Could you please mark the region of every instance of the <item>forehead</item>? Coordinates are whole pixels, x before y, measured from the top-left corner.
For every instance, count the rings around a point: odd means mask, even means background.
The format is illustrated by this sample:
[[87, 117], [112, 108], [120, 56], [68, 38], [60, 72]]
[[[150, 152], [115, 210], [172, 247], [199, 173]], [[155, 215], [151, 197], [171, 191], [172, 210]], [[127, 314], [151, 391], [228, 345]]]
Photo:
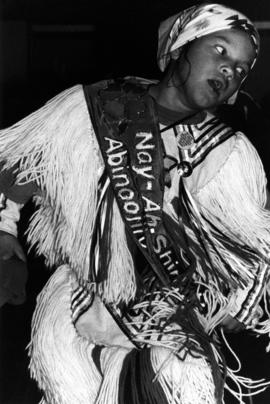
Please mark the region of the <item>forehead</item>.
[[204, 42], [213, 42], [217, 41], [222, 43], [231, 49], [230, 50], [240, 54], [244, 57], [249, 60], [253, 60], [256, 55], [255, 47], [248, 33], [244, 31], [236, 29], [230, 29], [228, 30], [222, 30], [205, 36], [200, 38]]

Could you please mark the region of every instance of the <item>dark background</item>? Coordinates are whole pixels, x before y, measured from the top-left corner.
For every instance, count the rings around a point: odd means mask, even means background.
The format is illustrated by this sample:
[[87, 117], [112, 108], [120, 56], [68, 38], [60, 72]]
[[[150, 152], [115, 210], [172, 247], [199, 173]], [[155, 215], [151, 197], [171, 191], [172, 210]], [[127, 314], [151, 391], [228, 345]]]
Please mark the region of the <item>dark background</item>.
[[[160, 21], [194, 3], [190, 1], [166, 0], [75, 0], [0, 0], [0, 128], [8, 126], [39, 107], [47, 100], [65, 88], [80, 83], [90, 83], [106, 78], [127, 75], [135, 75], [150, 78], [159, 78], [159, 73], [155, 60], [157, 45], [157, 30]], [[35, 385], [30, 379], [27, 368], [28, 361], [25, 348], [30, 338], [30, 323], [36, 297], [49, 275], [41, 260], [30, 254], [28, 259], [29, 277], [27, 287], [28, 297], [26, 303], [20, 306], [5, 305], [0, 311], [0, 325], [1, 331], [0, 348], [0, 404], [33, 404], [39, 402], [40, 394]], [[270, 29], [259, 29], [262, 39], [261, 54], [255, 69], [246, 83], [245, 88], [261, 103], [263, 115], [267, 121], [270, 115]], [[265, 377], [270, 378], [270, 356], [265, 354], [266, 338], [257, 340], [241, 333], [230, 338], [243, 360], [243, 374], [258, 378]], [[254, 21], [270, 23], [270, 0], [249, 1], [245, 0], [227, 1], [222, 2], [245, 13]], [[270, 165], [268, 154], [270, 132], [258, 121], [258, 126], [248, 135], [260, 151], [267, 173]], [[259, 396], [244, 401], [248, 404], [270, 404], [270, 392], [268, 391]], [[27, 206], [24, 210], [21, 229], [22, 234], [31, 208]], [[228, 398], [225, 404], [234, 404], [233, 398]]]

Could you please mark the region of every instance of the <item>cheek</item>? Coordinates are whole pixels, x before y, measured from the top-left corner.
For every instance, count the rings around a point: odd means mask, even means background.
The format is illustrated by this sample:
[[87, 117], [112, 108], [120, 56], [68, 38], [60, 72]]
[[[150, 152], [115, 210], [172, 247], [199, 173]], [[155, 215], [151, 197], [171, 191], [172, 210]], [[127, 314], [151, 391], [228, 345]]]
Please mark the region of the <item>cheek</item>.
[[180, 77], [185, 81], [189, 79], [189, 77], [192, 72], [192, 65], [186, 60], [185, 60], [179, 65], [178, 69], [178, 73], [179, 77]]

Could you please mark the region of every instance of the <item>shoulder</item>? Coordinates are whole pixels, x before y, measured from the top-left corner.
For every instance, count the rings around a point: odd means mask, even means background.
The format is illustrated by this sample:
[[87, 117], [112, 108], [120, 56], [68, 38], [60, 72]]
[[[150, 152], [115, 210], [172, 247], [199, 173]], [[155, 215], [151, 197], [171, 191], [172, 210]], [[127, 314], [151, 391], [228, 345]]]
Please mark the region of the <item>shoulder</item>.
[[[221, 177], [229, 183], [234, 177], [240, 179], [240, 177], [246, 178], [247, 182], [252, 182], [252, 179], [254, 172], [260, 172], [263, 176], [265, 176], [263, 167], [259, 156], [256, 149], [249, 140], [243, 133], [238, 131], [223, 143], [211, 151], [205, 160], [198, 166], [194, 169], [193, 176], [190, 185], [194, 194], [198, 194], [202, 191], [206, 191], [211, 185]], [[256, 166], [256, 170], [252, 170]], [[246, 167], [249, 166], [250, 170]]]
[[[230, 165], [230, 157], [237, 153], [239, 154], [242, 149], [247, 147], [252, 148], [251, 144], [243, 133], [234, 130], [229, 126], [211, 114], [207, 114], [207, 116], [203, 122], [198, 126], [197, 139], [197, 152], [201, 161], [194, 169], [191, 177], [187, 178], [187, 184], [193, 193], [197, 193], [208, 184], [211, 180], [217, 176], [221, 169], [225, 166]], [[200, 157], [204, 152], [204, 158]]]

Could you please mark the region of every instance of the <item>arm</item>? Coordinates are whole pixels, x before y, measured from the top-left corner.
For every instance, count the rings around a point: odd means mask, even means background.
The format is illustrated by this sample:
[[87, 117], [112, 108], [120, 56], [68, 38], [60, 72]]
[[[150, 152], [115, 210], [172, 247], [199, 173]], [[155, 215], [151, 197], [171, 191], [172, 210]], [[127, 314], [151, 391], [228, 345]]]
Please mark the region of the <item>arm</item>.
[[[268, 253], [270, 245], [270, 214], [266, 209], [266, 180], [262, 165], [254, 148], [243, 134], [239, 134], [235, 145], [226, 161], [220, 169], [206, 185], [200, 189], [196, 197], [200, 206], [201, 211], [206, 219], [217, 227], [221, 233], [227, 236], [231, 244], [230, 251], [226, 247], [224, 258], [234, 272], [238, 273], [240, 278], [245, 281], [232, 289], [228, 304], [227, 318], [223, 321], [223, 326], [232, 331], [235, 326], [239, 330], [245, 327], [253, 328], [259, 320], [261, 310], [259, 304], [265, 292], [265, 286], [269, 271], [268, 265], [264, 262], [268, 261]], [[237, 244], [244, 247], [236, 254], [233, 247]]]
[[[26, 186], [33, 183], [38, 185], [38, 194], [35, 201], [37, 209], [29, 224], [27, 234], [27, 240], [30, 246], [34, 246], [37, 254], [44, 255], [48, 266], [54, 265], [69, 259], [74, 268], [79, 272], [88, 271], [89, 249], [89, 244], [80, 240], [91, 240], [93, 230], [96, 217], [95, 211], [97, 204], [99, 178], [104, 169], [102, 158], [88, 112], [82, 86], [77, 86], [63, 92], [51, 100], [40, 109], [16, 124], [0, 133], [0, 157], [8, 163], [5, 167], [8, 169], [17, 164], [16, 181], [17, 186]], [[9, 199], [15, 200], [11, 195], [4, 192]]]
[[262, 310], [260, 307], [260, 302], [264, 293], [265, 288], [269, 274], [269, 269], [267, 263], [259, 265], [254, 278], [244, 290], [240, 288], [235, 291], [231, 295], [231, 300], [233, 304], [233, 308], [230, 314], [233, 318], [243, 325], [248, 328], [255, 328], [262, 315]]

